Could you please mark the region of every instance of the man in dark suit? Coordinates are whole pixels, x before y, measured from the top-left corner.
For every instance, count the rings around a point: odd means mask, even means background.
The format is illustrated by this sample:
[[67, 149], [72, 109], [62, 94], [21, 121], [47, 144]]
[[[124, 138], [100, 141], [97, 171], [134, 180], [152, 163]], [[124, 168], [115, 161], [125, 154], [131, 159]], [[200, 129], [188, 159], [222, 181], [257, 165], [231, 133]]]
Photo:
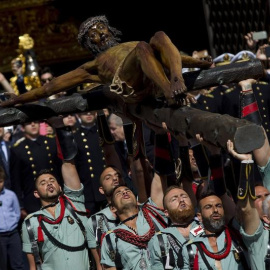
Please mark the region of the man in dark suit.
[[78, 149], [78, 153], [75, 158], [75, 162], [76, 166], [80, 179], [84, 186], [85, 204], [86, 208], [93, 214], [101, 210], [101, 209], [106, 203], [106, 199], [104, 195], [99, 192], [100, 183], [99, 182], [99, 178], [102, 172], [106, 165], [105, 160], [104, 152], [101, 145], [102, 143], [99, 136], [98, 129], [96, 123], [96, 111], [90, 112], [84, 112], [77, 115], [81, 124], [77, 130], [74, 135], [77, 145]]
[[27, 214], [34, 212], [40, 209], [41, 206], [39, 200], [36, 199], [33, 194], [34, 188], [34, 180], [37, 174], [41, 169], [48, 168], [55, 174], [60, 177], [61, 160], [58, 158], [57, 153], [56, 141], [54, 137], [49, 135], [47, 136], [43, 136], [39, 134], [39, 122], [33, 122], [29, 123], [25, 123], [22, 127], [22, 131], [24, 132], [24, 136], [15, 143], [11, 148], [10, 172], [12, 188], [18, 197], [21, 208], [22, 218], [26, 217]]

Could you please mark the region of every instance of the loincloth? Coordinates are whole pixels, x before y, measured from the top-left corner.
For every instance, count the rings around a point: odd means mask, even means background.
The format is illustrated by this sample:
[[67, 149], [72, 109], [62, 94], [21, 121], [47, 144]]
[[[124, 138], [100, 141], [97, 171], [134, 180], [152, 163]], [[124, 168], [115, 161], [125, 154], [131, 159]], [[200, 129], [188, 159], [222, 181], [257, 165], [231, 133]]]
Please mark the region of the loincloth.
[[110, 91], [117, 94], [121, 96], [125, 103], [138, 103], [145, 99], [145, 97], [149, 96], [152, 92], [151, 88], [148, 88], [148, 90], [145, 89], [141, 91], [135, 91], [132, 86], [129, 86], [125, 81], [121, 80], [119, 74], [121, 71], [122, 66], [125, 59], [120, 63], [120, 64], [115, 73], [114, 77], [110, 86]]

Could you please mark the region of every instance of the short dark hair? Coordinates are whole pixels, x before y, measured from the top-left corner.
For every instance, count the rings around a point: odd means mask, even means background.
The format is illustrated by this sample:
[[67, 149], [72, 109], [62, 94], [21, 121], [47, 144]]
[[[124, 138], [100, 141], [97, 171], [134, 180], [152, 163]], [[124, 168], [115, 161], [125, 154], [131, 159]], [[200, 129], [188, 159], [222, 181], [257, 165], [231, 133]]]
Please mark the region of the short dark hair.
[[49, 169], [41, 169], [36, 176], [34, 180], [35, 185], [36, 187], [37, 180], [41, 175], [46, 174], [51, 174], [57, 181], [58, 183], [58, 180], [55, 174]]
[[38, 73], [39, 73], [39, 77], [41, 77], [43, 74], [48, 73], [52, 74], [53, 78], [54, 77], [54, 73], [52, 72], [51, 68], [46, 66], [46, 67], [41, 68]]
[[102, 185], [102, 181], [101, 176], [104, 171], [109, 168], [111, 168], [117, 172], [118, 174], [119, 179], [123, 180], [124, 181], [121, 171], [115, 166], [113, 165], [106, 165], [106, 167], [105, 167], [100, 175], [99, 182], [101, 187]]
[[118, 189], [120, 187], [127, 187], [127, 185], [125, 184], [120, 184], [116, 186], [115, 186], [112, 191], [111, 194], [111, 206], [114, 206], [115, 205], [113, 200], [113, 196], [117, 188]]
[[211, 189], [208, 189], [208, 190], [201, 192], [200, 196], [198, 198], [197, 204], [198, 212], [201, 212], [200, 201], [205, 198], [211, 196], [215, 196], [219, 197], [216, 193], [216, 192]]

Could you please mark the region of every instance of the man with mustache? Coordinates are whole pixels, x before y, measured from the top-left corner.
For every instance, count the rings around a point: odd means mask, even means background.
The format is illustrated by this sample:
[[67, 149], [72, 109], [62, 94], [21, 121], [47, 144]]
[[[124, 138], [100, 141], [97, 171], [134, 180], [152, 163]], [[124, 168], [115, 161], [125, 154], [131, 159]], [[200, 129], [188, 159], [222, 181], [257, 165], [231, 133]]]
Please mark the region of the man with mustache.
[[40, 200], [42, 205], [41, 209], [26, 217], [22, 226], [22, 232], [23, 250], [27, 255], [31, 270], [38, 269], [50, 270], [57, 269], [72, 269], [89, 270], [89, 263], [85, 225], [87, 221], [86, 210], [84, 205], [83, 186], [80, 181], [73, 159], [77, 153], [77, 149], [71, 129], [63, 127], [64, 123], [54, 122], [59, 143], [61, 147], [61, 154], [63, 158], [62, 173], [64, 184], [63, 190], [57, 179], [53, 174], [51, 170], [44, 170], [40, 171], [35, 180], [35, 187], [34, 196]]
[[209, 190], [202, 194], [198, 203], [198, 211], [197, 216], [204, 229], [203, 233], [196, 237], [185, 243], [183, 249], [183, 264], [181, 269], [190, 269], [190, 265], [194, 265], [194, 269], [212, 269], [249, 269], [247, 261], [242, 249], [241, 240], [237, 235], [236, 231], [226, 226], [223, 204], [220, 198], [212, 191]]
[[165, 211], [165, 215], [169, 218], [171, 222], [168, 227], [155, 235], [149, 243], [148, 248], [150, 252], [151, 266], [152, 264], [153, 269], [175, 269], [179, 269], [180, 266], [176, 266], [179, 264], [178, 255], [181, 254], [180, 259], [182, 259], [182, 246], [184, 242], [195, 237], [203, 232], [203, 228], [195, 218], [195, 211], [191, 199], [185, 191], [178, 186], [171, 186], [165, 191], [163, 201]]

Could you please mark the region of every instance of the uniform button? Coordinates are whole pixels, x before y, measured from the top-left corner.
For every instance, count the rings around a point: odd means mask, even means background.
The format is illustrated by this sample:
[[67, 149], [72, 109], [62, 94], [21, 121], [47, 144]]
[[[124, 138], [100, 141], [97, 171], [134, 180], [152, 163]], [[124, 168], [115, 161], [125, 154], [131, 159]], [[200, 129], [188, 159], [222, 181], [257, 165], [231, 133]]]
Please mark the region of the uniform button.
[[86, 135], [82, 132], [81, 135], [84, 136]]
[[27, 145], [24, 147], [27, 149], [30, 147]]
[[269, 129], [266, 129], [267, 132], [269, 132]]
[[206, 101], [205, 100], [202, 102], [206, 104]]
[[51, 153], [48, 153], [48, 157], [51, 157]]
[[261, 88], [257, 87], [255, 88], [258, 90]]
[[52, 171], [55, 169], [51, 168], [51, 172]]
[[48, 162], [51, 164], [54, 162], [51, 160]]
[[101, 152], [104, 153], [104, 150], [102, 148]]
[[89, 167], [90, 171], [94, 170], [93, 169], [93, 167]]
[[94, 178], [94, 174], [91, 174], [91, 178]]
[[107, 166], [104, 164], [103, 167], [104, 168]]
[[87, 142], [87, 139], [85, 138], [84, 137], [83, 142]]
[[263, 106], [263, 110], [266, 110], [265, 106], [264, 108]]
[[36, 171], [33, 171], [33, 174], [36, 175]]
[[264, 100], [262, 98], [261, 102], [264, 103]]
[[44, 142], [46, 145], [48, 143], [46, 139]]
[[267, 121], [266, 123], [265, 121], [265, 125], [268, 125]]
[[88, 163], [91, 163], [92, 162], [91, 159], [88, 159]]
[[262, 93], [259, 93], [260, 96], [262, 96]]
[[263, 115], [264, 118], [266, 118], [266, 115]]
[[48, 146], [47, 145], [46, 150], [49, 150], [51, 148]]
[[31, 167], [34, 168], [36, 166], [33, 164], [31, 164]]
[[102, 157], [102, 160], [105, 160], [105, 157]]
[[87, 152], [86, 155], [89, 156], [90, 156], [90, 152]]
[[31, 152], [32, 151], [27, 151], [27, 155], [28, 153], [30, 156]]
[[85, 148], [88, 149], [90, 147], [87, 145], [85, 145]]
[[33, 157], [31, 157], [28, 159], [32, 161], [33, 159]]
[[207, 105], [206, 110], [209, 110], [209, 107]]

